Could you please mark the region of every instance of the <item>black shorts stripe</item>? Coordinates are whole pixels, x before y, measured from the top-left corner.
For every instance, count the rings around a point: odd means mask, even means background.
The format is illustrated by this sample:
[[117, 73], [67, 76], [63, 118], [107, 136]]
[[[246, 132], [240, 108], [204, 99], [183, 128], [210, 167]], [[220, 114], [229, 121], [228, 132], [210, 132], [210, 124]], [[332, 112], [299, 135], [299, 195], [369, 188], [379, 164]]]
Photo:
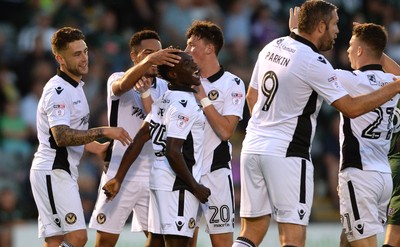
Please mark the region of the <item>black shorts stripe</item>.
[[351, 203], [353, 212], [354, 218], [356, 221], [360, 219], [360, 217], [357, 205], [356, 195], [355, 194], [353, 185], [351, 181], [348, 181], [348, 186], [350, 198]]
[[57, 214], [57, 211], [55, 205], [53, 193], [52, 188], [51, 177], [50, 175], [46, 175], [46, 180], [47, 190], [52, 211], [53, 214]]
[[230, 175], [228, 175], [228, 179], [230, 188], [231, 199], [233, 212], [231, 213], [235, 213], [235, 208], [234, 193], [233, 184], [232, 179]]
[[306, 202], [306, 160], [304, 159], [302, 159], [301, 168], [300, 186], [300, 195], [299, 202], [305, 204]]
[[182, 189], [180, 190], [179, 191], [178, 211], [178, 216], [182, 216], [184, 215], [184, 211], [185, 195], [185, 191], [186, 190]]

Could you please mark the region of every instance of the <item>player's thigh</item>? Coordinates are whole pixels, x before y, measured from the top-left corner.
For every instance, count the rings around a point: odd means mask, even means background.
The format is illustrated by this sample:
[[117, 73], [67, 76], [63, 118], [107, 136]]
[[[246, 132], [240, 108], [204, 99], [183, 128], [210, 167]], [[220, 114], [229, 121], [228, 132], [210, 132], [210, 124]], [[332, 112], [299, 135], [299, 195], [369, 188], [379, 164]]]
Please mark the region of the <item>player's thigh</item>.
[[[89, 227], [97, 230], [119, 235], [122, 231], [129, 216], [139, 202], [142, 205], [148, 203], [149, 200], [148, 183], [141, 183], [133, 181], [123, 181], [119, 192], [113, 200], [109, 201], [101, 189], [109, 179], [106, 175], [103, 174], [99, 188], [98, 196], [95, 207], [90, 220]], [[140, 211], [137, 214], [143, 214], [139, 217], [135, 218], [135, 222], [137, 230], [147, 230], [147, 209]]]
[[263, 156], [264, 163], [268, 164], [263, 170], [273, 211], [272, 212], [272, 216], [280, 223], [288, 223], [302, 225], [308, 225], [313, 200], [314, 186], [314, 180], [313, 178], [314, 168], [312, 163], [306, 159], [294, 157], [285, 157]]
[[229, 233], [234, 231], [234, 222], [235, 210], [234, 191], [232, 179], [232, 174], [231, 170], [226, 168], [222, 168], [206, 174], [202, 176], [200, 182], [211, 190], [211, 194], [206, 203], [199, 205], [204, 215], [207, 225], [206, 231], [211, 234]]
[[187, 190], [170, 191], [154, 190], [150, 190], [149, 220], [149, 231], [155, 234], [172, 235], [189, 237], [193, 237], [196, 222], [195, 221], [199, 206], [199, 202], [197, 198]]
[[240, 217], [257, 217], [269, 214], [272, 212], [269, 197], [266, 181], [264, 176], [263, 167], [269, 165], [264, 163], [263, 156], [256, 154], [248, 154], [242, 153], [241, 156], [240, 168], [241, 180], [241, 195], [240, 202], [241, 200], [240, 213]]
[[339, 173], [339, 190], [340, 210], [342, 225], [347, 238], [351, 242], [358, 240], [365, 239], [371, 236], [375, 235], [384, 231], [383, 224], [386, 220], [386, 213], [389, 202], [392, 189], [392, 183], [390, 174], [381, 173], [374, 171], [364, 171], [354, 168], [346, 168]]
[[30, 176], [33, 195], [38, 209], [39, 215], [38, 223], [39, 225], [39, 237], [50, 237], [67, 233], [83, 229], [86, 229], [86, 226], [77, 182], [71, 177], [69, 173], [63, 170], [57, 169], [50, 171], [46, 171], [32, 170]]

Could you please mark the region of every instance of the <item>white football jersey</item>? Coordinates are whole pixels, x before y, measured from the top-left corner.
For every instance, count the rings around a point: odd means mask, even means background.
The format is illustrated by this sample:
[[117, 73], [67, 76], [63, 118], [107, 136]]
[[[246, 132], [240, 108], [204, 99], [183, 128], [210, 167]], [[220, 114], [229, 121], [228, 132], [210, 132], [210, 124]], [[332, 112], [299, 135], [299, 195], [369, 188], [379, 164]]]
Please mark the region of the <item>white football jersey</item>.
[[185, 140], [182, 148], [182, 152], [186, 163], [194, 178], [199, 181], [201, 174], [201, 168], [203, 156], [204, 131], [205, 117], [201, 109], [196, 102], [192, 89], [177, 87], [171, 87], [168, 91], [153, 104], [151, 112], [145, 120], [150, 123], [150, 131], [151, 139], [156, 159], [150, 173], [150, 189], [171, 191], [181, 189], [188, 189], [181, 179], [177, 178], [175, 173], [169, 164], [165, 154], [167, 137], [171, 137]]
[[[394, 98], [385, 103], [381, 106], [370, 112], [353, 119], [348, 118], [341, 114], [340, 127], [340, 170], [350, 167], [354, 167], [363, 170], [370, 170], [382, 172], [391, 172], [388, 160], [388, 154], [390, 146], [390, 142], [394, 128], [393, 123], [394, 112], [399, 98], [399, 93]], [[376, 64], [364, 66], [358, 70], [351, 72], [343, 70], [337, 70], [337, 75], [343, 86], [349, 94], [355, 96], [370, 93], [393, 81], [394, 75], [392, 74], [383, 72], [382, 66]]]
[[[123, 76], [125, 72], [118, 72], [111, 75], [108, 80], [107, 87], [108, 96], [107, 97], [108, 115], [109, 125], [121, 127], [128, 131], [129, 135], [133, 138], [141, 126], [147, 114], [145, 113], [141, 98], [140, 93], [132, 89], [119, 96], [114, 95], [112, 91], [112, 84]], [[126, 175], [125, 180], [132, 181], [148, 181], [150, 172], [150, 167], [154, 160], [154, 153], [152, 147], [151, 142], [147, 142], [144, 146], [139, 156], [131, 166]], [[108, 177], [114, 177], [118, 169], [127, 146], [123, 146], [121, 142], [117, 141], [113, 141], [107, 153], [106, 161], [109, 161], [109, 166], [107, 172]], [[167, 89], [167, 81], [157, 78], [150, 89], [151, 95], [154, 101], [160, 97]]]
[[[221, 67], [220, 71], [208, 78], [201, 78], [201, 82], [208, 97], [217, 111], [223, 116], [233, 115], [234, 116], [238, 116], [242, 120], [243, 109], [245, 101], [245, 87], [243, 81], [238, 77], [229, 72], [226, 71]], [[214, 170], [225, 167], [230, 169], [230, 163], [232, 155], [232, 147], [230, 141], [222, 141], [213, 130], [208, 121], [206, 121], [205, 132], [206, 143], [204, 147], [204, 156], [202, 174], [205, 174]]]
[[59, 125], [67, 125], [72, 129], [83, 130], [87, 130], [89, 125], [89, 116], [90, 118], [89, 108], [83, 88], [84, 81], [77, 82], [62, 71], [58, 70], [56, 75], [49, 80], [45, 86], [41, 97], [39, 101], [37, 112], [37, 133], [39, 141], [38, 149], [34, 156], [31, 169], [38, 170], [48, 170], [61, 169], [67, 171], [74, 179], [78, 179], [78, 166], [84, 150], [84, 145], [63, 147], [58, 147], [55, 142], [54, 138], [51, 133], [50, 128]]
[[316, 127], [316, 119], [323, 100], [330, 104], [336, 100], [348, 94], [342, 87], [337, 79], [335, 71], [327, 59], [317, 51], [316, 47], [310, 42], [291, 32], [291, 36], [281, 37], [266, 45], [259, 54], [250, 82], [250, 86], [258, 90], [258, 98], [249, 121], [242, 149], [242, 153], [255, 154], [266, 154], [281, 157], [300, 157], [310, 160], [310, 151]]

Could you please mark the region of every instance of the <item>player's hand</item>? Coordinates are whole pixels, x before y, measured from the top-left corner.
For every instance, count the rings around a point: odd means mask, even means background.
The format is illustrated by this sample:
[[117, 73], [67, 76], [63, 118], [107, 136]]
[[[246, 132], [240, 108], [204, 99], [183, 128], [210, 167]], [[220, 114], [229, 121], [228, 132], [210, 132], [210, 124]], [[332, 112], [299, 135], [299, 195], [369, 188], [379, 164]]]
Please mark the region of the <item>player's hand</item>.
[[111, 127], [104, 129], [104, 135], [109, 138], [112, 139], [120, 141], [124, 146], [127, 145], [129, 145], [132, 141], [132, 139], [129, 134], [124, 128], [120, 127]]
[[107, 201], [111, 201], [116, 196], [120, 189], [121, 185], [121, 183], [116, 179], [114, 178], [110, 180], [101, 188], [104, 190], [104, 194], [106, 195], [107, 199]]
[[99, 160], [104, 160], [104, 159], [106, 155], [107, 150], [110, 144], [109, 140], [108, 142], [102, 143], [100, 143], [98, 144], [96, 149], [94, 153], [101, 159]]
[[298, 26], [298, 16], [300, 11], [300, 7], [297, 7], [297, 6], [293, 8], [290, 8], [289, 13], [289, 28], [290, 32], [293, 28], [297, 28]]
[[199, 183], [197, 187], [193, 189], [193, 192], [196, 198], [202, 203], [204, 203], [208, 202], [208, 198], [211, 194], [211, 193], [210, 189]]
[[146, 59], [148, 59], [151, 64], [156, 65], [167, 65], [173, 67], [177, 64], [178, 64], [181, 58], [179, 55], [174, 54], [172, 53], [181, 52], [181, 50], [180, 49], [170, 48], [166, 48], [153, 53], [147, 56]]
[[204, 88], [201, 84], [197, 86], [192, 87], [198, 92], [194, 94], [195, 98], [199, 101], [204, 98], [208, 96], [206, 94]]
[[140, 92], [140, 93], [144, 93], [146, 91], [150, 88], [152, 83], [152, 79], [144, 76], [136, 82], [134, 86], [134, 90]]

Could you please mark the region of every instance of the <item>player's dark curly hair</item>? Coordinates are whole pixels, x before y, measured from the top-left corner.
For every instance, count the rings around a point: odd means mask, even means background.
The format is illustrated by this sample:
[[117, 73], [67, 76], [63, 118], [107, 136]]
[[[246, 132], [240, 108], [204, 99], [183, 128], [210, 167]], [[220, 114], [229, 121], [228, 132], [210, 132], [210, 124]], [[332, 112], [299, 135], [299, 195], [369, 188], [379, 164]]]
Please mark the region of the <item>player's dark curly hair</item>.
[[188, 40], [191, 36], [195, 36], [205, 40], [206, 42], [210, 43], [215, 47], [215, 51], [216, 55], [218, 55], [223, 46], [224, 42], [223, 32], [219, 26], [209, 21], [203, 21], [195, 20], [189, 28], [186, 33], [186, 37]]
[[387, 36], [387, 32], [383, 26], [371, 23], [365, 23], [354, 26], [352, 31], [352, 35], [358, 38], [370, 48], [370, 49], [377, 58], [381, 57], [384, 50], [386, 46], [388, 37]]
[[56, 54], [63, 50], [67, 49], [69, 43], [80, 40], [85, 40], [85, 37], [83, 33], [78, 29], [77, 29], [70, 27], [63, 27], [57, 31], [53, 34], [51, 42], [52, 46], [52, 50], [53, 54]]
[[329, 21], [333, 18], [332, 13], [333, 10], [339, 9], [333, 4], [323, 0], [308, 0], [302, 4], [298, 19], [298, 27], [299, 31], [304, 33], [311, 34], [315, 29], [322, 19], [326, 24], [327, 28], [329, 28]]
[[161, 41], [159, 34], [155, 31], [151, 30], [143, 30], [138, 32], [137, 32], [130, 38], [129, 45], [131, 52], [132, 50], [132, 48], [135, 52], [139, 52], [139, 50], [138, 49], [142, 40], [153, 39], [157, 39], [155, 40]]

